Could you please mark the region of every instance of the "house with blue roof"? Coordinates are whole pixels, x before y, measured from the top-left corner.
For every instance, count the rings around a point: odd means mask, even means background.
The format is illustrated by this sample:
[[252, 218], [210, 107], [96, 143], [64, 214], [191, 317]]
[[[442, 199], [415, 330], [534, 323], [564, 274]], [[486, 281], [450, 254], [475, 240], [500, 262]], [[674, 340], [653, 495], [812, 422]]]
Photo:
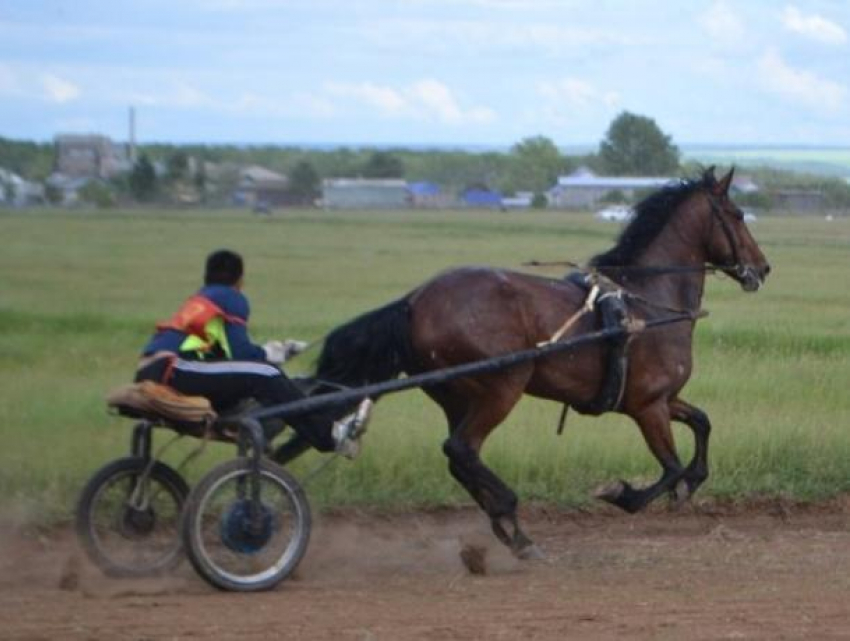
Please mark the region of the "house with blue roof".
[[502, 193], [482, 186], [469, 187], [461, 193], [460, 198], [462, 206], [477, 208], [502, 208]]
[[410, 195], [410, 201], [413, 207], [430, 208], [444, 207], [450, 204], [445, 194], [443, 194], [440, 188], [436, 183], [425, 181], [411, 182], [407, 184]]

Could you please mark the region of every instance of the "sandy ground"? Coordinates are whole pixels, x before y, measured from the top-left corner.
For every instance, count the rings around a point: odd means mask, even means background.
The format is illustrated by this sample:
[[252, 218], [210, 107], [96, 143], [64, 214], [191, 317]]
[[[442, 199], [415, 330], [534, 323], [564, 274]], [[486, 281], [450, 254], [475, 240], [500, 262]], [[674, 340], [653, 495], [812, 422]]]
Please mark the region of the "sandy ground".
[[[547, 552], [546, 561], [517, 562], [493, 539], [484, 518], [474, 509], [386, 516], [357, 511], [318, 518], [308, 554], [294, 577], [271, 592], [245, 595], [216, 592], [196, 577], [186, 562], [169, 578], [112, 581], [81, 560], [71, 531], [36, 535], [7, 527], [0, 529], [0, 639], [434, 639], [850, 639], [850, 499], [843, 500], [812, 508], [773, 503], [741, 508], [697, 505], [672, 513], [662, 508], [632, 518], [603, 508], [590, 514], [528, 508], [522, 513], [529, 533]], [[471, 575], [460, 561], [460, 549], [470, 544], [486, 548], [486, 574]]]

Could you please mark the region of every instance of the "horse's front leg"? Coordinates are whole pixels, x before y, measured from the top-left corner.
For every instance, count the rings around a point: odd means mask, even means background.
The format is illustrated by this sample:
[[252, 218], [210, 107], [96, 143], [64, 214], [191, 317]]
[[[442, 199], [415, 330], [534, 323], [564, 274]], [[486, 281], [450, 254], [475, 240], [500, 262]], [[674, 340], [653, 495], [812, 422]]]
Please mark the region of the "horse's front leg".
[[633, 416], [639, 427], [649, 448], [662, 467], [662, 474], [657, 482], [643, 489], [635, 488], [625, 481], [618, 481], [596, 492], [596, 497], [613, 504], [630, 513], [638, 512], [656, 498], [666, 492], [673, 490], [684, 475], [684, 469], [679, 460], [670, 426], [670, 414], [666, 403], [658, 402], [649, 406]]
[[670, 403], [670, 410], [672, 419], [686, 424], [693, 431], [695, 442], [695, 448], [694, 455], [684, 472], [684, 479], [687, 490], [687, 497], [691, 496], [709, 476], [708, 463], [708, 445], [711, 428], [711, 423], [705, 412], [680, 399], [676, 399]]

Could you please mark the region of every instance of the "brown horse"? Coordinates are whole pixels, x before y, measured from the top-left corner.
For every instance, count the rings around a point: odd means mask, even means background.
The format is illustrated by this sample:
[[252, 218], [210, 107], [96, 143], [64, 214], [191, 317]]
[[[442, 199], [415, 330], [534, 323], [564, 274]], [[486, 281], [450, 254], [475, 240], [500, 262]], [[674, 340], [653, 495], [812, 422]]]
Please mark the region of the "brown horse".
[[[500, 269], [464, 267], [442, 273], [391, 304], [363, 315], [331, 332], [319, 358], [317, 378], [355, 387], [390, 379], [402, 373], [414, 374], [522, 350], [549, 339], [575, 315], [566, 337], [597, 330], [595, 314], [581, 314], [588, 290], [572, 279], [556, 280]], [[614, 248], [591, 259], [592, 270], [608, 277], [626, 301], [629, 318], [654, 319], [682, 310], [696, 311], [700, 308], [706, 272], [714, 267], [735, 279], [745, 291], [757, 291], [771, 268], [742, 220], [743, 214], [728, 196], [733, 171], [717, 181], [711, 168], [699, 179], [670, 184], [642, 201]], [[608, 346], [596, 343], [490, 373], [425, 388], [425, 392], [442, 407], [448, 421], [449, 435], [443, 446], [450, 471], [489, 516], [495, 535], [523, 559], [540, 552], [517, 525], [517, 495], [481, 461], [480, 450], [489, 433], [507, 417], [523, 394], [549, 399], [589, 412], [606, 380]], [[629, 512], [636, 512], [663, 493], [689, 497], [708, 477], [707, 450], [711, 426], [707, 415], [678, 396], [691, 375], [694, 320], [636, 333], [626, 346], [628, 365], [615, 407], [607, 407], [633, 418], [663, 471], [657, 482], [639, 489], [619, 480], [597, 496]], [[693, 459], [685, 466], [679, 461], [671, 429], [671, 421], [682, 421], [693, 431], [696, 445]]]

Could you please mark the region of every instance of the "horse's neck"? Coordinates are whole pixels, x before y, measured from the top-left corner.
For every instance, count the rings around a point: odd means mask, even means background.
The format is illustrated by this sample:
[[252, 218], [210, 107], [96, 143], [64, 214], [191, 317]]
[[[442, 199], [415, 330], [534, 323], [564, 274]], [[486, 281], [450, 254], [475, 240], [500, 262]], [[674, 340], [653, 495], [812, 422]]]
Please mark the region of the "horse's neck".
[[[705, 251], [698, 239], [689, 238], [686, 230], [681, 230], [674, 220], [641, 255], [635, 264], [639, 267], [668, 267], [675, 268], [669, 273], [661, 273], [640, 279], [635, 288], [647, 299], [668, 307], [693, 310], [699, 309], [704, 289], [705, 273], [701, 268], [705, 265], [706, 259]], [[675, 271], [676, 268], [693, 268], [693, 271]]]

